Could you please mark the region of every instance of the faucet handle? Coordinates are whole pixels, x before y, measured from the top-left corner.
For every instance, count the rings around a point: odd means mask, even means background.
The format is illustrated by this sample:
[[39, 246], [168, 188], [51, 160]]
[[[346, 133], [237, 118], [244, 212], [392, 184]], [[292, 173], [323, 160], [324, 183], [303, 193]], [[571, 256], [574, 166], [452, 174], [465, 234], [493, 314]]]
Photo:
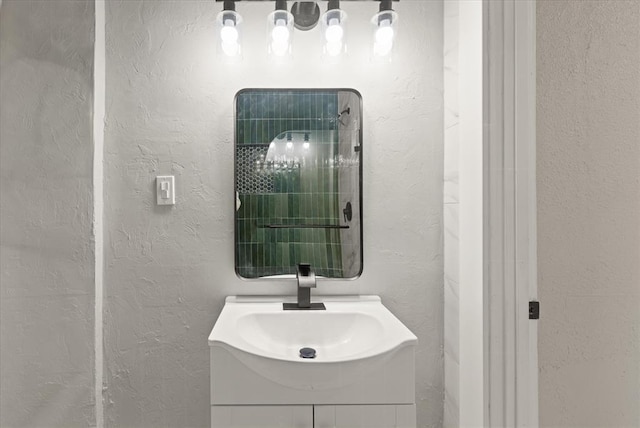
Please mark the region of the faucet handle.
[[327, 310], [323, 302], [311, 303], [311, 288], [316, 288], [316, 277], [309, 263], [301, 263], [297, 265], [296, 279], [297, 279], [297, 303], [283, 302], [283, 310]]
[[297, 267], [297, 272], [296, 276], [298, 281], [298, 288], [316, 288], [316, 280], [315, 275], [311, 268], [311, 265], [307, 263], [300, 263]]

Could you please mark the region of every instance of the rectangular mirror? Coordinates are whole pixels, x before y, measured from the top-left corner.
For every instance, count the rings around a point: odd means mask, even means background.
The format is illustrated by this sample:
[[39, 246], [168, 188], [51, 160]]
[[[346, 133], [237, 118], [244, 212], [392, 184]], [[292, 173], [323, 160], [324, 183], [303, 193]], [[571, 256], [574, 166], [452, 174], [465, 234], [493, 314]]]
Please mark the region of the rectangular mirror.
[[362, 101], [359, 93], [351, 89], [244, 89], [235, 98], [235, 182], [236, 202], [235, 225], [235, 266], [237, 274], [243, 278], [260, 278], [295, 274], [298, 263], [309, 263], [317, 276], [328, 278], [356, 278], [362, 273]]

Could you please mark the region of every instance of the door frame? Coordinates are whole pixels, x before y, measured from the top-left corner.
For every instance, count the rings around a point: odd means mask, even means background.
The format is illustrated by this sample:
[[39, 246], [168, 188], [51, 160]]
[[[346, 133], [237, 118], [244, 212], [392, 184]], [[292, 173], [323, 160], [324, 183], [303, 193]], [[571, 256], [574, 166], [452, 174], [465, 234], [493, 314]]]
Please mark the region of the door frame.
[[460, 121], [459, 184], [460, 198], [459, 231], [460, 247], [459, 260], [460, 288], [459, 305], [460, 358], [459, 374], [459, 425], [463, 427], [538, 427], [537, 321], [529, 320], [529, 302], [537, 297], [536, 216], [536, 135], [535, 130], [536, 92], [535, 0], [473, 0], [459, 2], [459, 63]]
[[497, 1], [485, 0], [483, 4], [483, 77], [483, 112], [484, 132], [483, 137], [484, 261], [483, 265], [484, 301], [484, 330], [485, 426], [537, 427], [538, 423], [537, 322], [529, 319], [529, 302], [537, 299], [536, 194], [536, 52], [535, 0], [511, 0]]

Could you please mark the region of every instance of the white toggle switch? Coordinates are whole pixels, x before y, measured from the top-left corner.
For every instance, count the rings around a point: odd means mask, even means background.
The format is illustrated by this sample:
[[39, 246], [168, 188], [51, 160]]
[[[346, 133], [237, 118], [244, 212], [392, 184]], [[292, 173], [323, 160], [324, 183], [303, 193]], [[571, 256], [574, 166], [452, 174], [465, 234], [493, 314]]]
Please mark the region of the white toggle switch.
[[157, 205], [175, 205], [175, 180], [174, 176], [156, 176]]

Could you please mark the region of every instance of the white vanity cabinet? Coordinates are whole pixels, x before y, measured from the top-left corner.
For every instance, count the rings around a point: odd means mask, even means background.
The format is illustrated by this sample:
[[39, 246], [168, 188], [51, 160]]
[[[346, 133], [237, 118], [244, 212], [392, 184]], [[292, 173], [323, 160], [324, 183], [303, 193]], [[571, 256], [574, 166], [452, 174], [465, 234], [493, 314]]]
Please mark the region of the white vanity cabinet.
[[[284, 311], [282, 297], [227, 297], [226, 303], [209, 337], [211, 380], [210, 396], [212, 428], [276, 428], [416, 428], [415, 393], [415, 346], [418, 339], [383, 306], [378, 296], [321, 296], [326, 309], [321, 311]], [[301, 351], [307, 347], [317, 351], [315, 358], [305, 358]]]
[[312, 406], [308, 405], [292, 406], [253, 406], [212, 406], [212, 428], [356, 428], [414, 428], [416, 424], [416, 418], [415, 405], [322, 405]]

